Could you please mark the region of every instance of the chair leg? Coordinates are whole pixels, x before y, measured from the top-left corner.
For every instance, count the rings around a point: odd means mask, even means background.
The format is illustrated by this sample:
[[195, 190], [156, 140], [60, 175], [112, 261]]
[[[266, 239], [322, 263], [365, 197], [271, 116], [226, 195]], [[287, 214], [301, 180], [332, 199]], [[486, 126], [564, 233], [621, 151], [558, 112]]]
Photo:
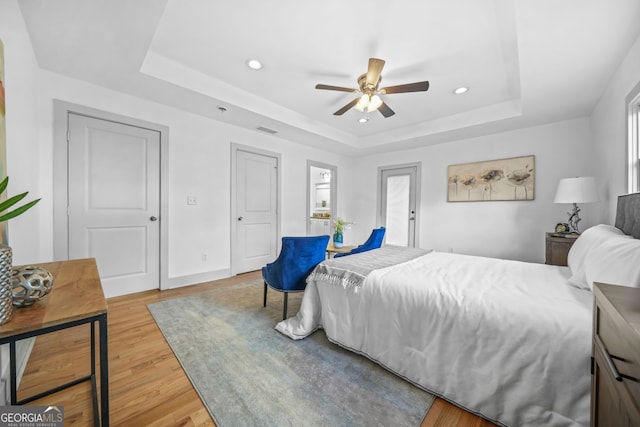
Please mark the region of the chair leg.
[[284, 301], [283, 316], [283, 320], [286, 320], [287, 314], [288, 292], [284, 292]]
[[264, 292], [263, 307], [266, 307], [267, 299], [267, 284], [265, 280], [264, 283]]

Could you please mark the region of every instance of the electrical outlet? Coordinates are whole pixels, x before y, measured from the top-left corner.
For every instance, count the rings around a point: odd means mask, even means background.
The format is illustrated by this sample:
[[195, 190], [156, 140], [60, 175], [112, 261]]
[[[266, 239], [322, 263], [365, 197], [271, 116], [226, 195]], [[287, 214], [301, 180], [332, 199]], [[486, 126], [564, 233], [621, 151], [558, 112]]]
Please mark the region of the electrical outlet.
[[207, 253], [202, 253], [201, 255], [201, 259], [204, 263], [205, 260], [206, 262], [208, 257]]
[[187, 205], [196, 205], [198, 204], [198, 200], [197, 196], [193, 195], [189, 195], [187, 198]]

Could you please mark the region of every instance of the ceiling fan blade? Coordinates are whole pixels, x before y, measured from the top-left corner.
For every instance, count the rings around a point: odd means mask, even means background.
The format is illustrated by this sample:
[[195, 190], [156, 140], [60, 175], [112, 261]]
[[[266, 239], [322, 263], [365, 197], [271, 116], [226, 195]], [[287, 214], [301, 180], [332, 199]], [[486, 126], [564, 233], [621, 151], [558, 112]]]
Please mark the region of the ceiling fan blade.
[[380, 76], [385, 63], [385, 61], [380, 59], [374, 58], [370, 58], [369, 60], [367, 73], [366, 78], [366, 86], [376, 87], [379, 82]]
[[355, 92], [358, 90], [356, 89], [343, 87], [328, 85], [321, 84], [317, 84], [315, 87], [316, 89], [329, 90], [339, 91], [348, 92]]
[[380, 90], [380, 93], [385, 94], [390, 94], [412, 92], [427, 91], [429, 87], [429, 81], [422, 81], [424, 82], [419, 82], [394, 86], [385, 87]]
[[360, 98], [357, 98], [355, 99], [334, 113], [334, 115], [341, 115], [356, 105]]
[[378, 111], [386, 118], [387, 118], [394, 115], [395, 113], [385, 102], [381, 102], [383, 103], [378, 107]]

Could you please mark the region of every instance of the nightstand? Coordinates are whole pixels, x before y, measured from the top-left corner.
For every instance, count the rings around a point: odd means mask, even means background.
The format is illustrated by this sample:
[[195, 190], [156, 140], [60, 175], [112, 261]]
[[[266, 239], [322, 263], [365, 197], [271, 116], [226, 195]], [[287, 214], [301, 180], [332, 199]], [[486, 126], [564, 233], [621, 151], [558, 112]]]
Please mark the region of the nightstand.
[[579, 234], [561, 234], [546, 232], [546, 255], [545, 264], [563, 266], [567, 266], [567, 258], [569, 250], [579, 236]]
[[593, 290], [595, 301], [593, 314], [594, 318], [593, 337], [592, 374], [591, 426], [597, 427], [612, 426], [640, 426], [640, 388], [639, 384], [640, 344], [640, 289], [628, 287], [595, 283]]
[[346, 253], [351, 251], [354, 247], [352, 246], [344, 246], [340, 248], [334, 248], [336, 247], [332, 245], [334, 244], [329, 244], [326, 250], [327, 254], [327, 258], [331, 258], [337, 253]]

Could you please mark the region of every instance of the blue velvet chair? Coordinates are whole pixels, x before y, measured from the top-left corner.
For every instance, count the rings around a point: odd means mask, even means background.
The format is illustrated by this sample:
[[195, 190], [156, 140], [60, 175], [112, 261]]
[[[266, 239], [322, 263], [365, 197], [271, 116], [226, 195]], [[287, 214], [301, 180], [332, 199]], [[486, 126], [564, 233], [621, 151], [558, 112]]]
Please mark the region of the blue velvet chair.
[[312, 271], [314, 267], [326, 258], [326, 251], [330, 236], [326, 235], [319, 236], [291, 237], [283, 237], [281, 252], [276, 260], [262, 268], [262, 274], [264, 281], [264, 299], [263, 306], [266, 307], [268, 286], [275, 290], [284, 292], [283, 320], [286, 319], [287, 309], [288, 293], [304, 291], [307, 277]]
[[374, 229], [369, 237], [366, 242], [353, 249], [349, 252], [343, 253], [336, 253], [334, 258], [345, 256], [368, 251], [374, 249], [380, 248], [382, 244], [384, 237], [386, 229], [385, 227], [379, 227], [381, 228]]

